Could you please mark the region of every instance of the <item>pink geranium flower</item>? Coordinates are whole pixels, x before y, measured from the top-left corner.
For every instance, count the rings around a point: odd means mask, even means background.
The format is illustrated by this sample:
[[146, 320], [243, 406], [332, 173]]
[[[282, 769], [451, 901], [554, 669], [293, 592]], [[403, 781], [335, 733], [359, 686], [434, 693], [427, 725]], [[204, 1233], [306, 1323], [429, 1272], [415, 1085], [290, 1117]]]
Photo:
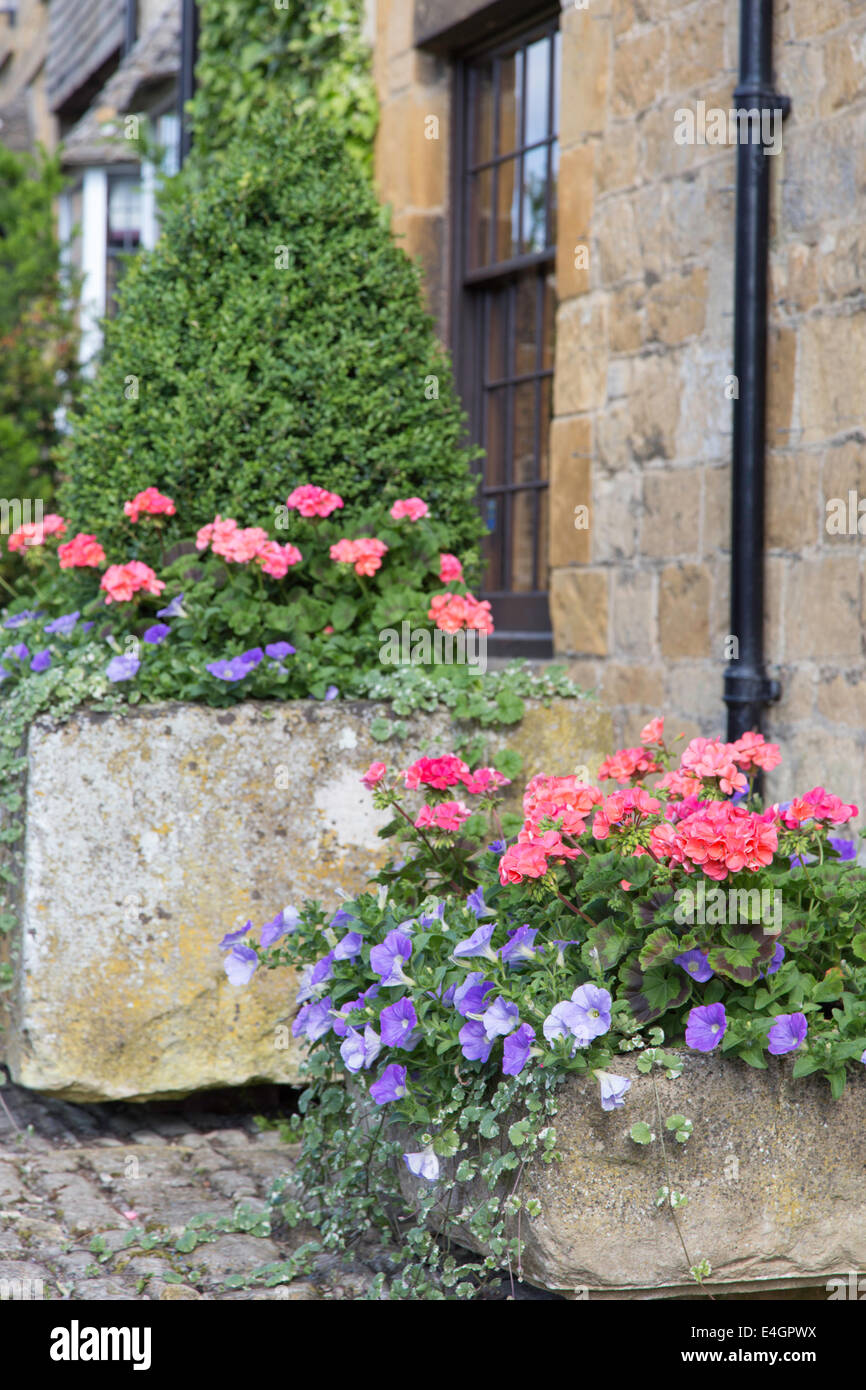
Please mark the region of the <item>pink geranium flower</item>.
[[407, 518], [414, 522], [428, 515], [429, 511], [427, 504], [417, 497], [413, 497], [396, 501], [390, 509], [390, 514], [393, 519]]
[[294, 489], [287, 499], [286, 505], [290, 509], [297, 509], [303, 517], [327, 517], [331, 512], [344, 506], [343, 498], [320, 487], [309, 484], [304, 484]]
[[44, 540], [53, 535], [63, 536], [66, 531], [66, 524], [63, 518], [57, 514], [49, 513], [43, 517], [41, 521], [24, 523], [11, 533], [7, 544], [9, 552], [14, 552], [37, 545], [43, 544]]
[[469, 808], [461, 801], [445, 801], [433, 806], [426, 804], [422, 807], [414, 824], [416, 828], [423, 829], [429, 828], [449, 832], [457, 832], [470, 814]]
[[414, 789], [421, 785], [427, 785], [438, 790], [443, 790], [462, 782], [471, 775], [467, 763], [454, 755], [447, 755], [439, 758], [422, 757], [401, 773], [407, 788]]
[[337, 562], [353, 564], [357, 574], [371, 578], [381, 567], [382, 557], [388, 550], [388, 546], [377, 539], [364, 537], [354, 540], [342, 539], [330, 547], [330, 557]]
[[283, 578], [290, 568], [302, 561], [302, 554], [298, 548], [291, 544], [281, 545], [275, 541], [268, 540], [262, 543], [255, 555], [255, 557], [265, 574], [278, 579]]
[[107, 592], [105, 603], [130, 601], [139, 591], [158, 595], [165, 586], [164, 581], [158, 580], [153, 569], [139, 561], [133, 561], [123, 565], [112, 565], [105, 571], [99, 587]]
[[442, 583], [463, 582], [463, 569], [460, 560], [451, 553], [440, 553], [440, 561], [439, 578]]
[[103, 563], [106, 558], [104, 550], [94, 535], [86, 533], [79, 533], [69, 541], [58, 546], [58, 557], [60, 568], [66, 569], [74, 567], [97, 567]]
[[380, 783], [386, 775], [387, 768], [385, 763], [381, 762], [372, 762], [360, 780], [364, 785], [371, 789]]
[[664, 717], [662, 716], [653, 719], [643, 727], [640, 733], [641, 744], [661, 744], [663, 740]]
[[643, 746], [619, 750], [603, 761], [599, 769], [599, 780], [612, 779], [621, 784], [628, 783], [632, 779], [653, 772], [662, 770], [654, 761], [652, 756]]
[[233, 532], [239, 528], [237, 522], [230, 518], [222, 519], [218, 513], [213, 522], [206, 525], [198, 531], [196, 539], [196, 549], [203, 550], [214, 542], [222, 547]]
[[158, 515], [159, 514], [174, 515], [176, 510], [173, 500], [169, 497], [160, 493], [155, 487], [151, 486], [137, 494], [133, 500], [124, 503], [124, 511], [133, 523], [137, 522], [140, 514]]

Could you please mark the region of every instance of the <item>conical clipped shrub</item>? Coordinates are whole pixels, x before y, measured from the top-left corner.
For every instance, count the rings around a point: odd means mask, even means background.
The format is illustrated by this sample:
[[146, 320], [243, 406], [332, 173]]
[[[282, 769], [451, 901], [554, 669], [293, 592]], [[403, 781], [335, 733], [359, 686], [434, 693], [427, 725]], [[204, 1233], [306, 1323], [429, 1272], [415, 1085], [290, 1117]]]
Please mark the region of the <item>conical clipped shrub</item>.
[[372, 187], [337, 138], [312, 116], [295, 121], [270, 108], [216, 163], [190, 161], [165, 198], [163, 233], [156, 248], [132, 261], [123, 280], [118, 316], [107, 325], [102, 363], [84, 395], [65, 453], [62, 509], [71, 525], [148, 558], [145, 528], [130, 529], [123, 519], [122, 502], [151, 484], [175, 500], [178, 514], [166, 525], [165, 540], [186, 536], [220, 512], [248, 525], [267, 525], [294, 485], [308, 481], [337, 492], [352, 506], [418, 494], [448, 526], [453, 549], [467, 555], [480, 536], [471, 450], [463, 439], [463, 415], [447, 362], [422, 304], [418, 270], [393, 240]]

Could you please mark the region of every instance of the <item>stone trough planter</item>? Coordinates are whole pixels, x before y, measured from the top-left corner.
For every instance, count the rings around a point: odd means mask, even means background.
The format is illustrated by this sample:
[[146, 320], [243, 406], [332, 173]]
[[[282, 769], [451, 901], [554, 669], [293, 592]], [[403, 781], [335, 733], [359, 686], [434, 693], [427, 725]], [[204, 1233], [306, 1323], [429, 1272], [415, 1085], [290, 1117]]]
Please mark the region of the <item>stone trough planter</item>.
[[[791, 1058], [773, 1059], [765, 1072], [726, 1057], [683, 1052], [683, 1076], [669, 1081], [658, 1068], [655, 1074], [663, 1118], [679, 1112], [694, 1122], [694, 1132], [684, 1146], [665, 1133], [670, 1185], [690, 1199], [676, 1214], [692, 1261], [708, 1260], [713, 1272], [706, 1288], [716, 1296], [727, 1294], [829, 1298], [853, 1272], [866, 1270], [866, 1076], [853, 1076], [839, 1102], [832, 1100], [827, 1082], [814, 1076], [793, 1081]], [[605, 1113], [600, 1108], [598, 1082], [584, 1078], [571, 1079], [559, 1092], [559, 1112], [554, 1120], [562, 1162], [530, 1166], [521, 1195], [541, 1199], [542, 1216], [522, 1223], [525, 1277], [532, 1283], [574, 1299], [648, 1299], [701, 1296], [687, 1266], [670, 1210], [656, 1206], [657, 1189], [666, 1183], [653, 1079], [638, 1072], [634, 1053], [617, 1060], [614, 1071], [633, 1080], [624, 1108]], [[647, 1121], [657, 1138], [642, 1147], [629, 1138], [632, 1124]], [[410, 1200], [420, 1183], [403, 1169], [402, 1188]], [[464, 1228], [453, 1234], [471, 1248], [479, 1248]], [[481, 1201], [487, 1189], [476, 1183], [468, 1194]]]
[[[376, 832], [385, 820], [357, 779], [373, 759], [400, 766], [427, 752], [451, 750], [457, 732], [445, 712], [408, 718], [404, 741], [379, 743], [369, 733], [372, 720], [391, 711], [371, 702], [297, 702], [247, 702], [226, 711], [180, 703], [142, 707], [120, 716], [80, 712], [65, 723], [37, 720], [28, 735], [22, 872], [16, 885], [18, 928], [6, 942], [16, 974], [0, 1039], [0, 1051], [17, 1083], [71, 1100], [142, 1099], [263, 1080], [288, 1083], [298, 1080], [298, 1050], [284, 1044], [294, 996], [285, 972], [260, 972], [244, 990], [228, 984], [217, 944], [224, 933], [251, 918], [257, 928], [284, 906], [313, 896], [336, 909], [340, 890], [354, 895], [388, 856]], [[537, 771], [565, 773], [584, 763], [593, 775], [613, 742], [608, 714], [589, 700], [557, 700], [549, 708], [530, 703], [521, 725], [489, 732], [489, 753], [508, 745], [523, 753], [526, 777]]]

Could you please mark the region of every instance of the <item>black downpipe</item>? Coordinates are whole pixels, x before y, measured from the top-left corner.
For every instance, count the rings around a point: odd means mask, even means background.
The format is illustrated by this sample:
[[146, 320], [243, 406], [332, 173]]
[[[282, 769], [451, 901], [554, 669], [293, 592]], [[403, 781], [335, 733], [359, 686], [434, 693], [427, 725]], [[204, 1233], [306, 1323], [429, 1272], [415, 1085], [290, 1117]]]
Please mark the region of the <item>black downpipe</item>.
[[[733, 439], [731, 549], [731, 634], [738, 640], [737, 657], [730, 659], [724, 682], [724, 700], [728, 707], [728, 738], [731, 742], [748, 730], [760, 730], [764, 705], [780, 697], [780, 683], [767, 677], [764, 665], [763, 626], [764, 604], [764, 542], [769, 231], [771, 156], [765, 154], [760, 116], [740, 116], [737, 146], [734, 369], [738, 389], [733, 404]], [[770, 131], [789, 112], [791, 102], [774, 91], [772, 64], [773, 0], [740, 0], [740, 73], [734, 95], [737, 111], [769, 112]], [[748, 138], [741, 123], [749, 121]]]
[[186, 103], [192, 100], [195, 92], [195, 69], [198, 57], [199, 27], [199, 14], [196, 0], [179, 0], [181, 7], [181, 53], [178, 102], [180, 130], [179, 149], [179, 157], [181, 165], [190, 153], [192, 136], [189, 118], [186, 108]]

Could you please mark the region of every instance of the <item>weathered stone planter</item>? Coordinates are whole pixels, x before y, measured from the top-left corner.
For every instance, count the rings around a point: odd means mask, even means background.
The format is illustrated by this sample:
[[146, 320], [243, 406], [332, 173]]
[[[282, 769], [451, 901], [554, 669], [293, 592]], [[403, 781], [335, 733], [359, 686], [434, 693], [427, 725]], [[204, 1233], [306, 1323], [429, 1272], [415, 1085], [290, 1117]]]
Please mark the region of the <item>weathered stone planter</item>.
[[[664, 1133], [671, 1187], [690, 1199], [676, 1214], [692, 1261], [709, 1260], [713, 1272], [707, 1286], [712, 1293], [751, 1294], [817, 1289], [828, 1298], [827, 1280], [866, 1268], [866, 1076], [855, 1075], [839, 1101], [832, 1100], [827, 1082], [815, 1077], [792, 1080], [792, 1059], [772, 1059], [766, 1072], [716, 1054], [708, 1056], [687, 1052], [682, 1077], [669, 1081], [657, 1068], [655, 1076], [663, 1118], [679, 1112], [694, 1121], [694, 1135], [683, 1146]], [[562, 1162], [528, 1167], [521, 1193], [541, 1199], [543, 1215], [535, 1221], [522, 1220], [525, 1276], [530, 1282], [573, 1298], [644, 1299], [697, 1296], [670, 1211], [654, 1204], [659, 1187], [667, 1183], [659, 1139], [660, 1128], [652, 1079], [638, 1072], [634, 1054], [617, 1059], [614, 1070], [633, 1079], [624, 1109], [603, 1113], [595, 1079], [575, 1078], [562, 1088], [555, 1124]], [[642, 1147], [629, 1138], [632, 1124], [644, 1119], [657, 1137]], [[420, 1183], [404, 1171], [403, 1190], [410, 1197]], [[471, 1248], [479, 1248], [461, 1227], [460, 1238]], [[477, 1185], [470, 1191], [480, 1202], [487, 1189]]]
[[[38, 720], [29, 733], [23, 875], [17, 886], [19, 929], [11, 942], [16, 981], [0, 1046], [16, 1082], [78, 1101], [162, 1096], [265, 1079], [286, 1083], [297, 1079], [298, 1052], [284, 1043], [294, 988], [284, 972], [259, 972], [246, 990], [228, 984], [217, 944], [224, 933], [252, 918], [256, 928], [287, 904], [313, 896], [336, 908], [339, 889], [355, 894], [388, 855], [376, 832], [383, 822], [358, 778], [375, 758], [402, 766], [423, 753], [451, 748], [455, 732], [445, 712], [408, 719], [406, 740], [378, 744], [369, 732], [373, 717], [391, 712], [369, 702], [243, 703], [228, 712], [182, 703], [145, 707], [118, 717], [81, 712], [59, 726]], [[591, 701], [562, 700], [529, 708], [521, 725], [489, 734], [490, 751], [509, 745], [523, 753], [526, 771], [568, 772], [585, 763], [593, 774], [612, 743], [609, 716]]]

